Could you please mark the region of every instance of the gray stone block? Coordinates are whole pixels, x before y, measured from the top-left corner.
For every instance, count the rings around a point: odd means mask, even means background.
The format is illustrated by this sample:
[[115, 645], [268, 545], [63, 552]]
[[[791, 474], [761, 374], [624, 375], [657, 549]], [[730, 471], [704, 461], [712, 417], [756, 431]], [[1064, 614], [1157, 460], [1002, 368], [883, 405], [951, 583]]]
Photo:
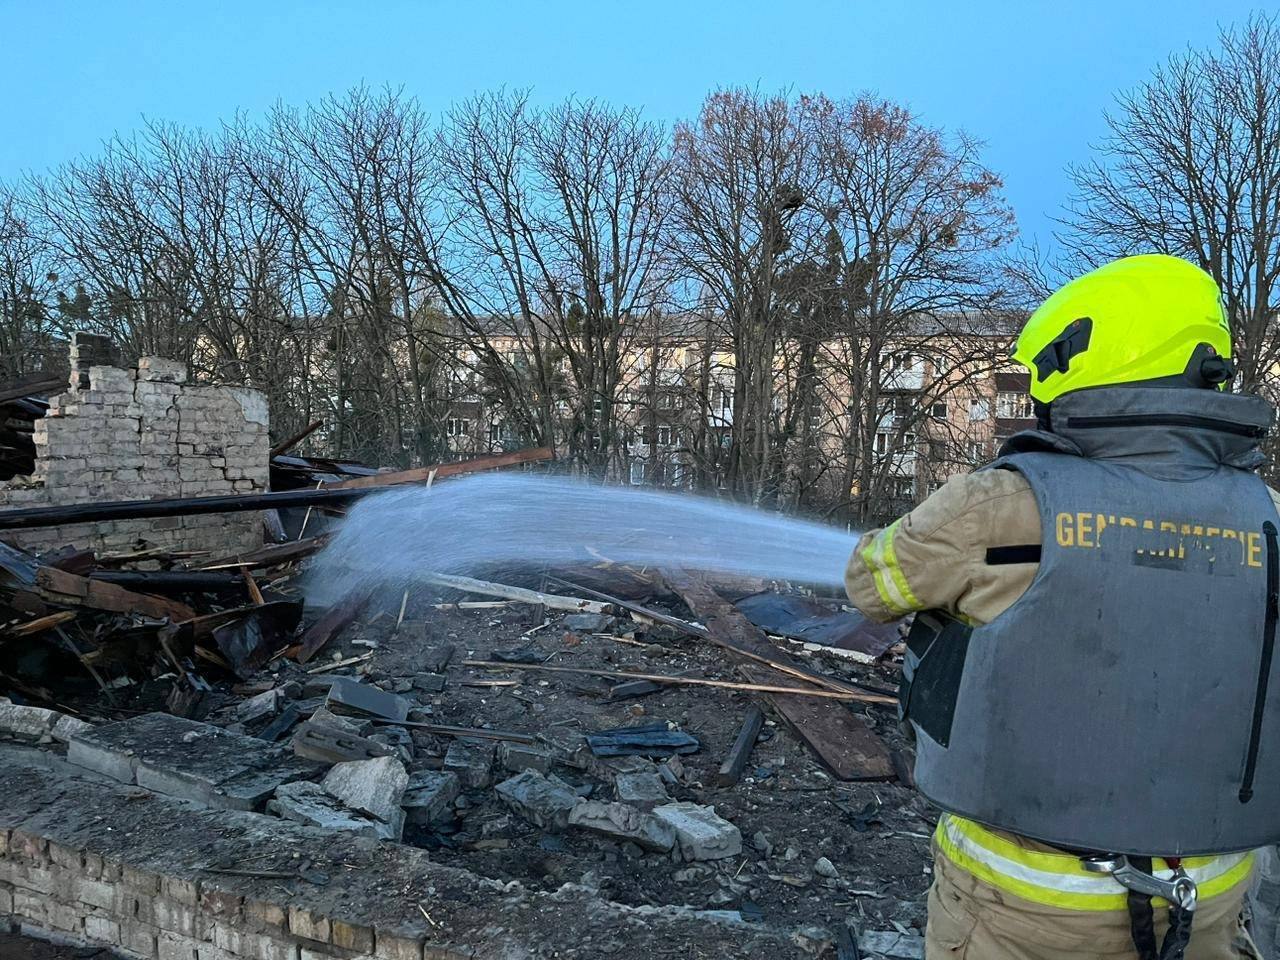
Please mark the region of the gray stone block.
[[661, 778], [657, 774], [650, 772], [619, 773], [614, 780], [617, 801], [630, 804], [644, 810], [653, 810], [656, 806], [670, 802], [670, 797]]
[[314, 775], [320, 768], [314, 763], [297, 759], [287, 747], [227, 731], [217, 727], [160, 713], [153, 713], [95, 727], [74, 736], [69, 744], [68, 760], [125, 782], [134, 782], [147, 789], [224, 809], [258, 810], [279, 785]]
[[423, 825], [436, 821], [447, 813], [460, 792], [461, 786], [458, 778], [454, 773], [435, 771], [420, 771], [411, 776], [401, 804], [409, 823]]
[[645, 849], [665, 853], [670, 852], [674, 848], [676, 841], [675, 831], [671, 826], [654, 815], [622, 803], [607, 803], [596, 801], [584, 801], [569, 811], [568, 824], [601, 834], [615, 840], [633, 842]]
[[267, 805], [267, 811], [287, 819], [323, 829], [349, 832], [380, 839], [390, 839], [390, 829], [388, 825], [351, 811], [317, 784], [306, 780], [292, 783], [281, 785]]
[[517, 813], [537, 826], [551, 832], [561, 832], [568, 827], [570, 813], [582, 800], [565, 784], [557, 778], [549, 778], [534, 770], [526, 770], [520, 774], [497, 785], [495, 791], [501, 799]]
[[466, 789], [479, 789], [490, 785], [496, 745], [491, 742], [456, 739], [450, 745], [446, 753], [443, 765], [445, 770], [455, 773]]
[[394, 757], [380, 757], [375, 759], [337, 763], [320, 783], [325, 791], [349, 807], [366, 813], [386, 823], [394, 821], [401, 809], [401, 801], [408, 784], [408, 776], [402, 763]]
[[736, 826], [717, 815], [713, 807], [686, 802], [677, 802], [654, 807], [653, 815], [671, 828], [674, 832], [681, 856], [685, 861], [712, 860], [740, 855], [742, 851], [742, 840], [740, 831]]

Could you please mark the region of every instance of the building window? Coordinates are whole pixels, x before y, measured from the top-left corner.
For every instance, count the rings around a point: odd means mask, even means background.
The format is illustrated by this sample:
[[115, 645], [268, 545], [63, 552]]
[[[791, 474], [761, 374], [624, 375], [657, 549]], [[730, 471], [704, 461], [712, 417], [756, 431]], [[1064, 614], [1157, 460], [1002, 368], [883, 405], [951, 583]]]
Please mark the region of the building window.
[[602, 434], [598, 431], [593, 431], [589, 434], [588, 441], [588, 448], [593, 451], [600, 450], [602, 446]]
[[657, 441], [659, 446], [670, 446], [672, 442], [672, 429], [670, 425], [666, 424], [662, 424], [658, 426], [657, 435]]
[[888, 434], [885, 432], [878, 432], [875, 436], [874, 450], [877, 455], [885, 455], [888, 451]]
[[997, 396], [997, 417], [1003, 419], [1029, 419], [1034, 417], [1033, 401], [1030, 395], [1018, 392], [1000, 392]]
[[668, 391], [658, 393], [657, 402], [658, 409], [667, 410], [673, 409], [675, 405], [675, 399], [673, 394]]
[[973, 440], [968, 443], [969, 460], [974, 463], [982, 463], [986, 458], [986, 442], [981, 440]]
[[989, 417], [989, 412], [990, 405], [988, 399], [974, 399], [970, 401], [969, 418], [971, 422], [986, 421]]
[[915, 364], [915, 357], [909, 352], [903, 352], [890, 355], [888, 366], [890, 372], [894, 373], [912, 368]]
[[452, 417], [447, 419], [446, 428], [446, 434], [450, 437], [461, 437], [469, 435], [470, 431], [470, 423], [469, 419]]
[[630, 468], [630, 483], [633, 485], [644, 485], [646, 478], [646, 461], [638, 459], [631, 461]]
[[914, 477], [898, 477], [894, 478], [893, 487], [894, 496], [899, 499], [908, 499], [914, 496]]
[[645, 424], [642, 428], [641, 433], [642, 443], [647, 446], [651, 446], [654, 441], [654, 430], [651, 424]]
[[502, 426], [497, 422], [489, 424], [489, 440], [490, 444], [496, 444], [501, 442]]
[[931, 407], [931, 417], [935, 420], [943, 421], [947, 420], [948, 414], [948, 405], [946, 401], [939, 401], [933, 403]]

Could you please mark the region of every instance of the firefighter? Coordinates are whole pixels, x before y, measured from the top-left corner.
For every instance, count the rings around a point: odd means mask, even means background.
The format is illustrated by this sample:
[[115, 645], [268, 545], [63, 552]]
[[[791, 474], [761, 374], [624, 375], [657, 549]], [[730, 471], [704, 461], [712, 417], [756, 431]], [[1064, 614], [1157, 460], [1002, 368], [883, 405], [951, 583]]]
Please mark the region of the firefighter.
[[1240, 918], [1257, 848], [1280, 840], [1280, 682], [1271, 687], [1280, 567], [1276, 497], [1256, 474], [1274, 411], [1262, 398], [1229, 393], [1231, 340], [1217, 285], [1204, 271], [1176, 257], [1147, 254], [1118, 260], [1066, 284], [1029, 317], [1012, 356], [1029, 370], [1038, 427], [1008, 439], [994, 464], [952, 479], [909, 514], [861, 537], [846, 574], [847, 594], [866, 615], [884, 622], [916, 613], [908, 638], [900, 710], [916, 742], [918, 789], [943, 811], [934, 836], [926, 957], [986, 960], [1117, 958], [1212, 960], [1259, 956]]

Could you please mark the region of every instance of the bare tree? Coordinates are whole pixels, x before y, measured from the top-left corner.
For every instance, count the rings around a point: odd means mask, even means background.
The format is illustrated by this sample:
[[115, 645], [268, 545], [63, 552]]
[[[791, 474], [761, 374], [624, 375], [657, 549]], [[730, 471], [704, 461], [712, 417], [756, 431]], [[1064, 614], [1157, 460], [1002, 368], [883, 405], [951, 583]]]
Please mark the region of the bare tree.
[[441, 138], [456, 237], [445, 297], [507, 410], [534, 439], [547, 443], [557, 437], [559, 403], [568, 408], [567, 448], [571, 457], [602, 477], [621, 438], [616, 408], [623, 379], [623, 361], [637, 320], [653, 311], [660, 299], [668, 158], [663, 132], [630, 109], [615, 109], [593, 102], [570, 101], [549, 110], [533, 111], [522, 94], [498, 93], [471, 100], [454, 111]]
[[[772, 428], [778, 346], [786, 334], [781, 297], [784, 277], [792, 265], [806, 258], [811, 237], [804, 205], [816, 192], [816, 172], [806, 140], [807, 128], [800, 118], [805, 105], [784, 95], [766, 96], [751, 90], [722, 90], [709, 96], [696, 121], [678, 126], [675, 133], [676, 171], [673, 252], [692, 295], [694, 308], [708, 320], [704, 366], [708, 365], [717, 338], [728, 342], [734, 357], [731, 441], [725, 481], [732, 494], [757, 503], [776, 495], [775, 456]], [[719, 433], [705, 434], [704, 443], [719, 444]], [[706, 448], [697, 452], [704, 462], [714, 459]]]
[[1206, 269], [1220, 285], [1235, 339], [1240, 383], [1248, 392], [1262, 389], [1280, 355], [1275, 327], [1280, 261], [1280, 26], [1274, 17], [1257, 15], [1241, 27], [1223, 30], [1218, 49], [1175, 54], [1137, 89], [1119, 96], [1117, 110], [1106, 117], [1111, 134], [1098, 146], [1099, 159], [1071, 171], [1077, 193], [1067, 215], [1062, 241], [1084, 264], [1095, 265], [1117, 256], [1160, 251], [1186, 257]]

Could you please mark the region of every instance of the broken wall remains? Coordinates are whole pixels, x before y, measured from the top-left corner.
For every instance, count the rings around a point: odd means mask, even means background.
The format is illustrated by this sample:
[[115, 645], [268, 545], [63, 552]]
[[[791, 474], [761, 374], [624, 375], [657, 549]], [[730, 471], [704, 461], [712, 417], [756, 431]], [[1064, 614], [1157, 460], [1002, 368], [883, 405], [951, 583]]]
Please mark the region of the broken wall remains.
[[[268, 412], [264, 394], [249, 388], [188, 383], [185, 364], [164, 358], [143, 357], [133, 369], [83, 362], [102, 351], [81, 334], [72, 344], [72, 379], [67, 392], [51, 397], [49, 413], [35, 423], [36, 468], [33, 474], [0, 484], [0, 510], [112, 501], [257, 493], [267, 491], [269, 463]], [[69, 544], [102, 552], [122, 551], [139, 545], [226, 554], [262, 546], [261, 519], [257, 512], [220, 515], [131, 520], [14, 531], [5, 538], [36, 553]]]

